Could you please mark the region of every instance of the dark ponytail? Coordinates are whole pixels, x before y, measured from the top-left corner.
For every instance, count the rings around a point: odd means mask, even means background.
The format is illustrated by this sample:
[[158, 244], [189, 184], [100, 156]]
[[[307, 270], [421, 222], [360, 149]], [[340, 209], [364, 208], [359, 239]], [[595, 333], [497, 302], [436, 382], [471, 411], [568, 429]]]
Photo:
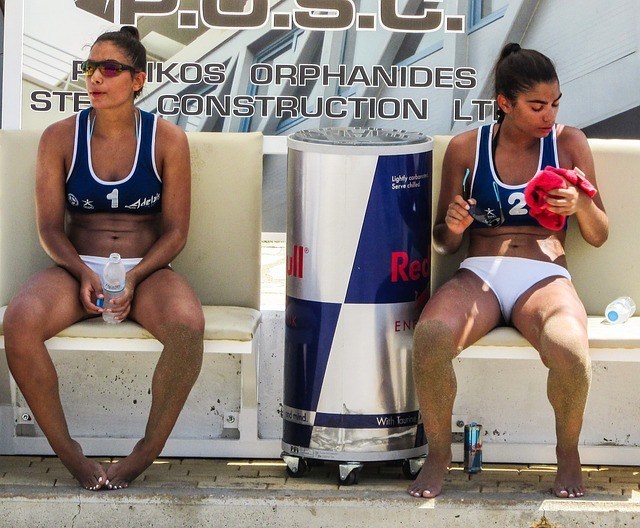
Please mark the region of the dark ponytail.
[[[502, 50], [494, 67], [494, 94], [496, 98], [500, 93], [512, 102], [517, 99], [518, 95], [530, 89], [538, 83], [558, 82], [558, 77], [553, 62], [546, 56], [535, 50], [522, 48], [518, 43], [508, 43]], [[501, 122], [504, 118], [504, 112], [498, 108], [498, 121]]]

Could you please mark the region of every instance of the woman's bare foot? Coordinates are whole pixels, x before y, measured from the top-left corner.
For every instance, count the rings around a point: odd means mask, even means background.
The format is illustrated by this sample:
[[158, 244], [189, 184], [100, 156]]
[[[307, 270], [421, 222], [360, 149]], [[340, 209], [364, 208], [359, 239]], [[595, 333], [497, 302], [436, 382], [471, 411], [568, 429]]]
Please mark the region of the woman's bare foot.
[[425, 462], [417, 477], [407, 490], [409, 494], [415, 497], [432, 498], [440, 494], [443, 486], [445, 474], [447, 473], [448, 467], [451, 461], [451, 455], [450, 450], [445, 456], [439, 456], [434, 453], [429, 453]]
[[101, 465], [85, 456], [79, 443], [72, 439], [69, 451], [58, 453], [58, 457], [71, 474], [86, 490], [97, 491], [105, 485], [107, 479], [107, 475]]
[[107, 468], [105, 485], [109, 490], [127, 488], [131, 482], [141, 474], [152, 464], [155, 459], [155, 455], [150, 455], [145, 448], [144, 439], [141, 439], [136, 445], [130, 454], [125, 458], [118, 462], [112, 464]]
[[557, 449], [558, 470], [552, 491], [558, 498], [575, 498], [584, 496], [585, 490], [583, 483], [582, 473], [579, 453], [577, 447], [565, 450]]

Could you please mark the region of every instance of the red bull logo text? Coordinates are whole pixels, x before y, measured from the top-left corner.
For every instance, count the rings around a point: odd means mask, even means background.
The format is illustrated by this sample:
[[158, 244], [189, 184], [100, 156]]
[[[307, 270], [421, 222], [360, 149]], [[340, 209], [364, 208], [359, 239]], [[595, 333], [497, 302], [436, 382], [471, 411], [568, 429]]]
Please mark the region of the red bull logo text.
[[396, 320], [394, 326], [394, 332], [409, 331], [413, 331], [418, 321], [414, 319], [410, 320]]
[[298, 245], [293, 245], [293, 255], [287, 255], [287, 275], [299, 278], [303, 278], [304, 274], [304, 254], [310, 251], [306, 247]]
[[401, 251], [391, 253], [391, 282], [399, 282], [416, 281], [424, 278], [428, 278], [430, 273], [429, 258], [418, 259], [411, 261], [408, 253]]

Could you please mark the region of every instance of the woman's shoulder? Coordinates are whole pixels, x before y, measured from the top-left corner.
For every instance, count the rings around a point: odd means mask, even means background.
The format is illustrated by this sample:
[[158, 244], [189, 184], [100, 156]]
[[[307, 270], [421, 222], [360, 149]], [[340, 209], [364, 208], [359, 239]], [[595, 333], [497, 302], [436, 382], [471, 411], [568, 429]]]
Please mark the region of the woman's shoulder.
[[466, 167], [473, 166], [475, 161], [477, 140], [480, 128], [476, 128], [459, 133], [452, 137], [447, 146], [444, 156], [444, 164], [448, 167]]
[[170, 146], [172, 142], [179, 142], [186, 141], [186, 133], [181, 127], [158, 116], [157, 123], [157, 135], [156, 140], [162, 143], [167, 142]]
[[465, 131], [457, 134], [453, 136], [452, 141], [456, 141], [458, 144], [475, 143], [478, 135], [480, 131], [484, 125]]
[[561, 166], [570, 169], [578, 166], [584, 169], [593, 164], [593, 157], [589, 143], [587, 138], [583, 131], [577, 128], [569, 126], [560, 126], [556, 126], [557, 146], [557, 150], [559, 161]]
[[72, 131], [75, 133], [77, 114], [68, 117], [61, 120], [55, 122], [51, 124], [46, 127], [44, 132], [50, 134], [59, 133], [67, 131]]
[[560, 124], [556, 124], [556, 136], [558, 142], [566, 142], [566, 143], [578, 141], [579, 142], [583, 142], [587, 140], [586, 136], [582, 130], [578, 128], [571, 126]]
[[481, 127], [459, 133], [452, 137], [448, 145], [447, 149], [452, 151], [461, 152], [475, 152], [478, 135], [480, 132]]
[[571, 150], [589, 148], [587, 138], [583, 131], [578, 128], [566, 125], [556, 125], [556, 134], [558, 149], [561, 150]]
[[159, 161], [166, 160], [179, 160], [189, 157], [189, 144], [185, 131], [177, 125], [158, 116], [157, 122], [155, 139], [156, 151], [156, 155]]
[[75, 137], [76, 123], [76, 114], [55, 122], [47, 126], [43, 132], [40, 141], [41, 144], [53, 144], [59, 146], [73, 143]]

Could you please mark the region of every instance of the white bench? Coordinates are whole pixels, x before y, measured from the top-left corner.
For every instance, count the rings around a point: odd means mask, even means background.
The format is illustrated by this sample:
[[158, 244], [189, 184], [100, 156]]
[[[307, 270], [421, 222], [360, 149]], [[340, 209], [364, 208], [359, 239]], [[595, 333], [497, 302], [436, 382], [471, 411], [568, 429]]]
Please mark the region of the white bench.
[[[574, 284], [586, 308], [588, 315], [588, 332], [591, 360], [607, 362], [640, 362], [640, 318], [638, 314], [625, 324], [611, 325], [604, 322], [603, 312], [607, 304], [616, 297], [626, 294], [640, 302], [640, 245], [636, 241], [640, 227], [636, 196], [640, 190], [640, 141], [593, 139], [589, 141], [594, 157], [599, 187], [609, 218], [610, 232], [608, 241], [600, 248], [594, 248], [582, 240], [576, 222], [570, 220], [566, 243], [569, 269]], [[474, 359], [520, 359], [540, 361], [539, 355], [516, 329], [500, 326], [460, 353], [459, 361]], [[484, 454], [487, 460], [498, 462], [512, 462], [516, 460], [535, 462], [555, 462], [554, 445], [527, 444], [485, 443]], [[635, 446], [600, 445], [596, 446], [580, 446], [583, 463], [600, 464], [626, 464], [640, 460], [640, 448]], [[432, 251], [432, 292], [452, 276], [464, 256], [467, 247], [465, 243], [455, 255], [442, 256]], [[436, 136], [434, 146], [433, 194], [434, 214], [440, 187], [442, 161], [450, 136]], [[459, 379], [459, 385], [464, 384], [464, 379]]]
[[[224, 429], [239, 429], [228, 438], [170, 438], [162, 454], [170, 456], [248, 457], [260, 453], [276, 457], [280, 452], [279, 441], [258, 439], [257, 389], [258, 337], [260, 326], [260, 260], [263, 138], [261, 133], [188, 133], [192, 170], [192, 211], [188, 244], [173, 264], [174, 269], [186, 277], [197, 293], [204, 307], [206, 323], [204, 339], [205, 365], [210, 353], [237, 355], [241, 364], [239, 409], [224, 413]], [[0, 334], [3, 309], [19, 286], [35, 271], [52, 264], [38, 243], [34, 210], [34, 174], [39, 131], [2, 131], [0, 135], [0, 307]], [[147, 352], [160, 353], [161, 344], [141, 327], [130, 321], [114, 326], [105, 324], [98, 318], [74, 324], [46, 343], [51, 353], [73, 351], [85, 358], [97, 353], [119, 351], [128, 353]], [[47, 441], [32, 423], [29, 409], [24, 407], [9, 373], [4, 352], [4, 336], [0, 336], [0, 454], [51, 454]], [[131, 437], [93, 436], [77, 437], [88, 455], [126, 455], [143, 431], [131, 431]], [[125, 419], [128, 410], [124, 407], [114, 420]], [[64, 371], [60, 377], [73, 384], [74, 378]], [[149, 354], [147, 362], [155, 364], [155, 356]]]

